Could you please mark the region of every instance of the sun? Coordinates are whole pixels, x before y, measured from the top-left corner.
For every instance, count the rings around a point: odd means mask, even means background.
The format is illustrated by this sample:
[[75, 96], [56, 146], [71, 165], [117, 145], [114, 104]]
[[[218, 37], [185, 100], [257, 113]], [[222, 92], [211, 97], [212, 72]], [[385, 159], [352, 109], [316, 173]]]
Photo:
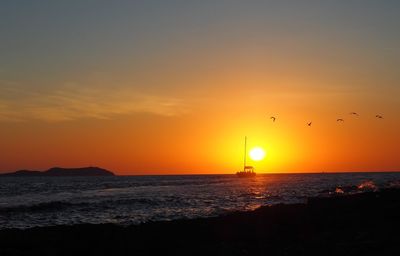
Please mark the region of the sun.
[[260, 147], [256, 147], [252, 149], [251, 149], [249, 153], [251, 159], [255, 161], [259, 161], [263, 159], [264, 159], [265, 155], [266, 155], [265, 151], [261, 148]]

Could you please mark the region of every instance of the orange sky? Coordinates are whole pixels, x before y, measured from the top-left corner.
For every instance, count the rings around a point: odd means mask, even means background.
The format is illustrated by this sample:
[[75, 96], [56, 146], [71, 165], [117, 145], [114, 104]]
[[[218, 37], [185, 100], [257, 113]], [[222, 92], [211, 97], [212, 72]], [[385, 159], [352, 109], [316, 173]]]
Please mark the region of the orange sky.
[[[339, 4], [297, 7], [293, 5], [256, 6], [229, 2], [215, 7], [210, 3], [199, 6], [188, 4], [175, 9], [170, 6], [140, 6], [148, 12], [146, 17], [132, 15], [137, 9], [132, 6], [99, 8], [97, 13], [82, 11], [71, 16], [72, 6], [50, 5], [47, 11], [41, 12], [40, 6], [34, 5], [25, 16], [2, 16], [9, 27], [0, 31], [8, 48], [0, 62], [0, 172], [22, 169], [46, 169], [54, 166], [73, 167], [93, 165], [107, 168], [119, 174], [169, 174], [234, 173], [242, 168], [244, 136], [248, 136], [249, 148], [259, 146], [267, 150], [267, 158], [254, 164], [257, 172], [297, 172], [390, 171], [400, 170], [399, 146], [400, 142], [400, 77], [398, 71], [400, 56], [399, 44], [398, 15], [389, 4], [373, 8], [376, 3], [367, 3], [363, 6]], [[24, 11], [21, 6], [3, 6], [14, 11]], [[353, 111], [359, 112], [359, 118], [348, 114]], [[336, 123], [337, 118], [345, 118], [345, 123]], [[376, 119], [375, 114], [382, 114], [384, 119]], [[26, 21], [27, 27], [21, 27], [21, 20]], [[277, 116], [274, 124], [269, 116]], [[309, 128], [305, 123], [313, 121]]]
[[[253, 163], [259, 172], [308, 172], [331, 171], [366, 171], [395, 170], [399, 168], [398, 152], [400, 123], [398, 119], [398, 109], [392, 107], [396, 100], [387, 95], [386, 101], [379, 101], [373, 96], [362, 93], [350, 93], [344, 92], [320, 93], [298, 92], [294, 93], [276, 92], [270, 95], [261, 89], [242, 86], [246, 88], [232, 90], [229, 94], [219, 90], [213, 91], [213, 97], [186, 100], [183, 114], [168, 116], [162, 116], [150, 113], [141, 113], [114, 115], [105, 119], [86, 118], [68, 121], [44, 121], [36, 120], [7, 123], [2, 125], [1, 162], [5, 171], [20, 168], [35, 168], [42, 169], [54, 166], [80, 166], [93, 165], [105, 167], [122, 174], [221, 173], [231, 173], [241, 168], [243, 155], [243, 136], [248, 135], [250, 148], [258, 145], [267, 151], [267, 158], [260, 162]], [[376, 113], [384, 113], [384, 120], [379, 120], [374, 117]], [[354, 110], [360, 113], [360, 117], [351, 117], [349, 112]], [[345, 118], [343, 125], [336, 122], [336, 118]], [[272, 115], [276, 116], [277, 120], [274, 124], [268, 117]], [[311, 127], [305, 126], [308, 121], [314, 122]]]

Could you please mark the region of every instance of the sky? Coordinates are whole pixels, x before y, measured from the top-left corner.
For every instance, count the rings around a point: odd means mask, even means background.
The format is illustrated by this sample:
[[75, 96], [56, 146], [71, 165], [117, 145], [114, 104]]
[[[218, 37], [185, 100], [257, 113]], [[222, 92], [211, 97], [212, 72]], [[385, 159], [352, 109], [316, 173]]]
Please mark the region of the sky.
[[[4, 0], [0, 5], [0, 172], [28, 169], [41, 170], [53, 167], [101, 166], [122, 175], [234, 173], [242, 168], [244, 136], [248, 136], [248, 148], [261, 147], [266, 151], [266, 158], [258, 162], [249, 162], [257, 171], [267, 173], [290, 172], [400, 171], [400, 71], [400, 29], [400, 1], [234, 1], [122, 1], [83, 0], [61, 1], [46, 0], [40, 1]], [[270, 116], [276, 116], [276, 122], [272, 122]], [[383, 115], [383, 119], [375, 118], [377, 114]], [[358, 117], [348, 113], [359, 112]]]

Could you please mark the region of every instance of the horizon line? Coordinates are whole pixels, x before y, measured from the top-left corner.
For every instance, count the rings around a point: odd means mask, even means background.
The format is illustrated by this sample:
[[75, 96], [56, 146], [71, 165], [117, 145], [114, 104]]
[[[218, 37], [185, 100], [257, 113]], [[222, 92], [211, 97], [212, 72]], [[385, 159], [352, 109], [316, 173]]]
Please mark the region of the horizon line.
[[[400, 171], [400, 170], [388, 170], [386, 171], [336, 171], [328, 172], [330, 171], [320, 172], [261, 172], [256, 174], [259, 175], [267, 175], [271, 174], [275, 175], [286, 174], [341, 174], [348, 173], [346, 174], [359, 173], [399, 173]], [[237, 175], [234, 173], [175, 173], [167, 174], [163, 173], [165, 174], [114, 174], [117, 176], [203, 176], [222, 175]]]

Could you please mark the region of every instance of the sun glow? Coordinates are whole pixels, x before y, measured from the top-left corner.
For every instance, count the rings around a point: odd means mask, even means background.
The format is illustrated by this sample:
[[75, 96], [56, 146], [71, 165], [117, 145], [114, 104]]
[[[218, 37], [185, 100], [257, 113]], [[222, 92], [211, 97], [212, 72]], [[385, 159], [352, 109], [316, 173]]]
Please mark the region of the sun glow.
[[259, 161], [263, 159], [264, 159], [265, 155], [266, 155], [264, 150], [263, 149], [259, 147], [254, 147], [256, 148], [251, 149], [249, 153], [251, 159], [255, 161]]

